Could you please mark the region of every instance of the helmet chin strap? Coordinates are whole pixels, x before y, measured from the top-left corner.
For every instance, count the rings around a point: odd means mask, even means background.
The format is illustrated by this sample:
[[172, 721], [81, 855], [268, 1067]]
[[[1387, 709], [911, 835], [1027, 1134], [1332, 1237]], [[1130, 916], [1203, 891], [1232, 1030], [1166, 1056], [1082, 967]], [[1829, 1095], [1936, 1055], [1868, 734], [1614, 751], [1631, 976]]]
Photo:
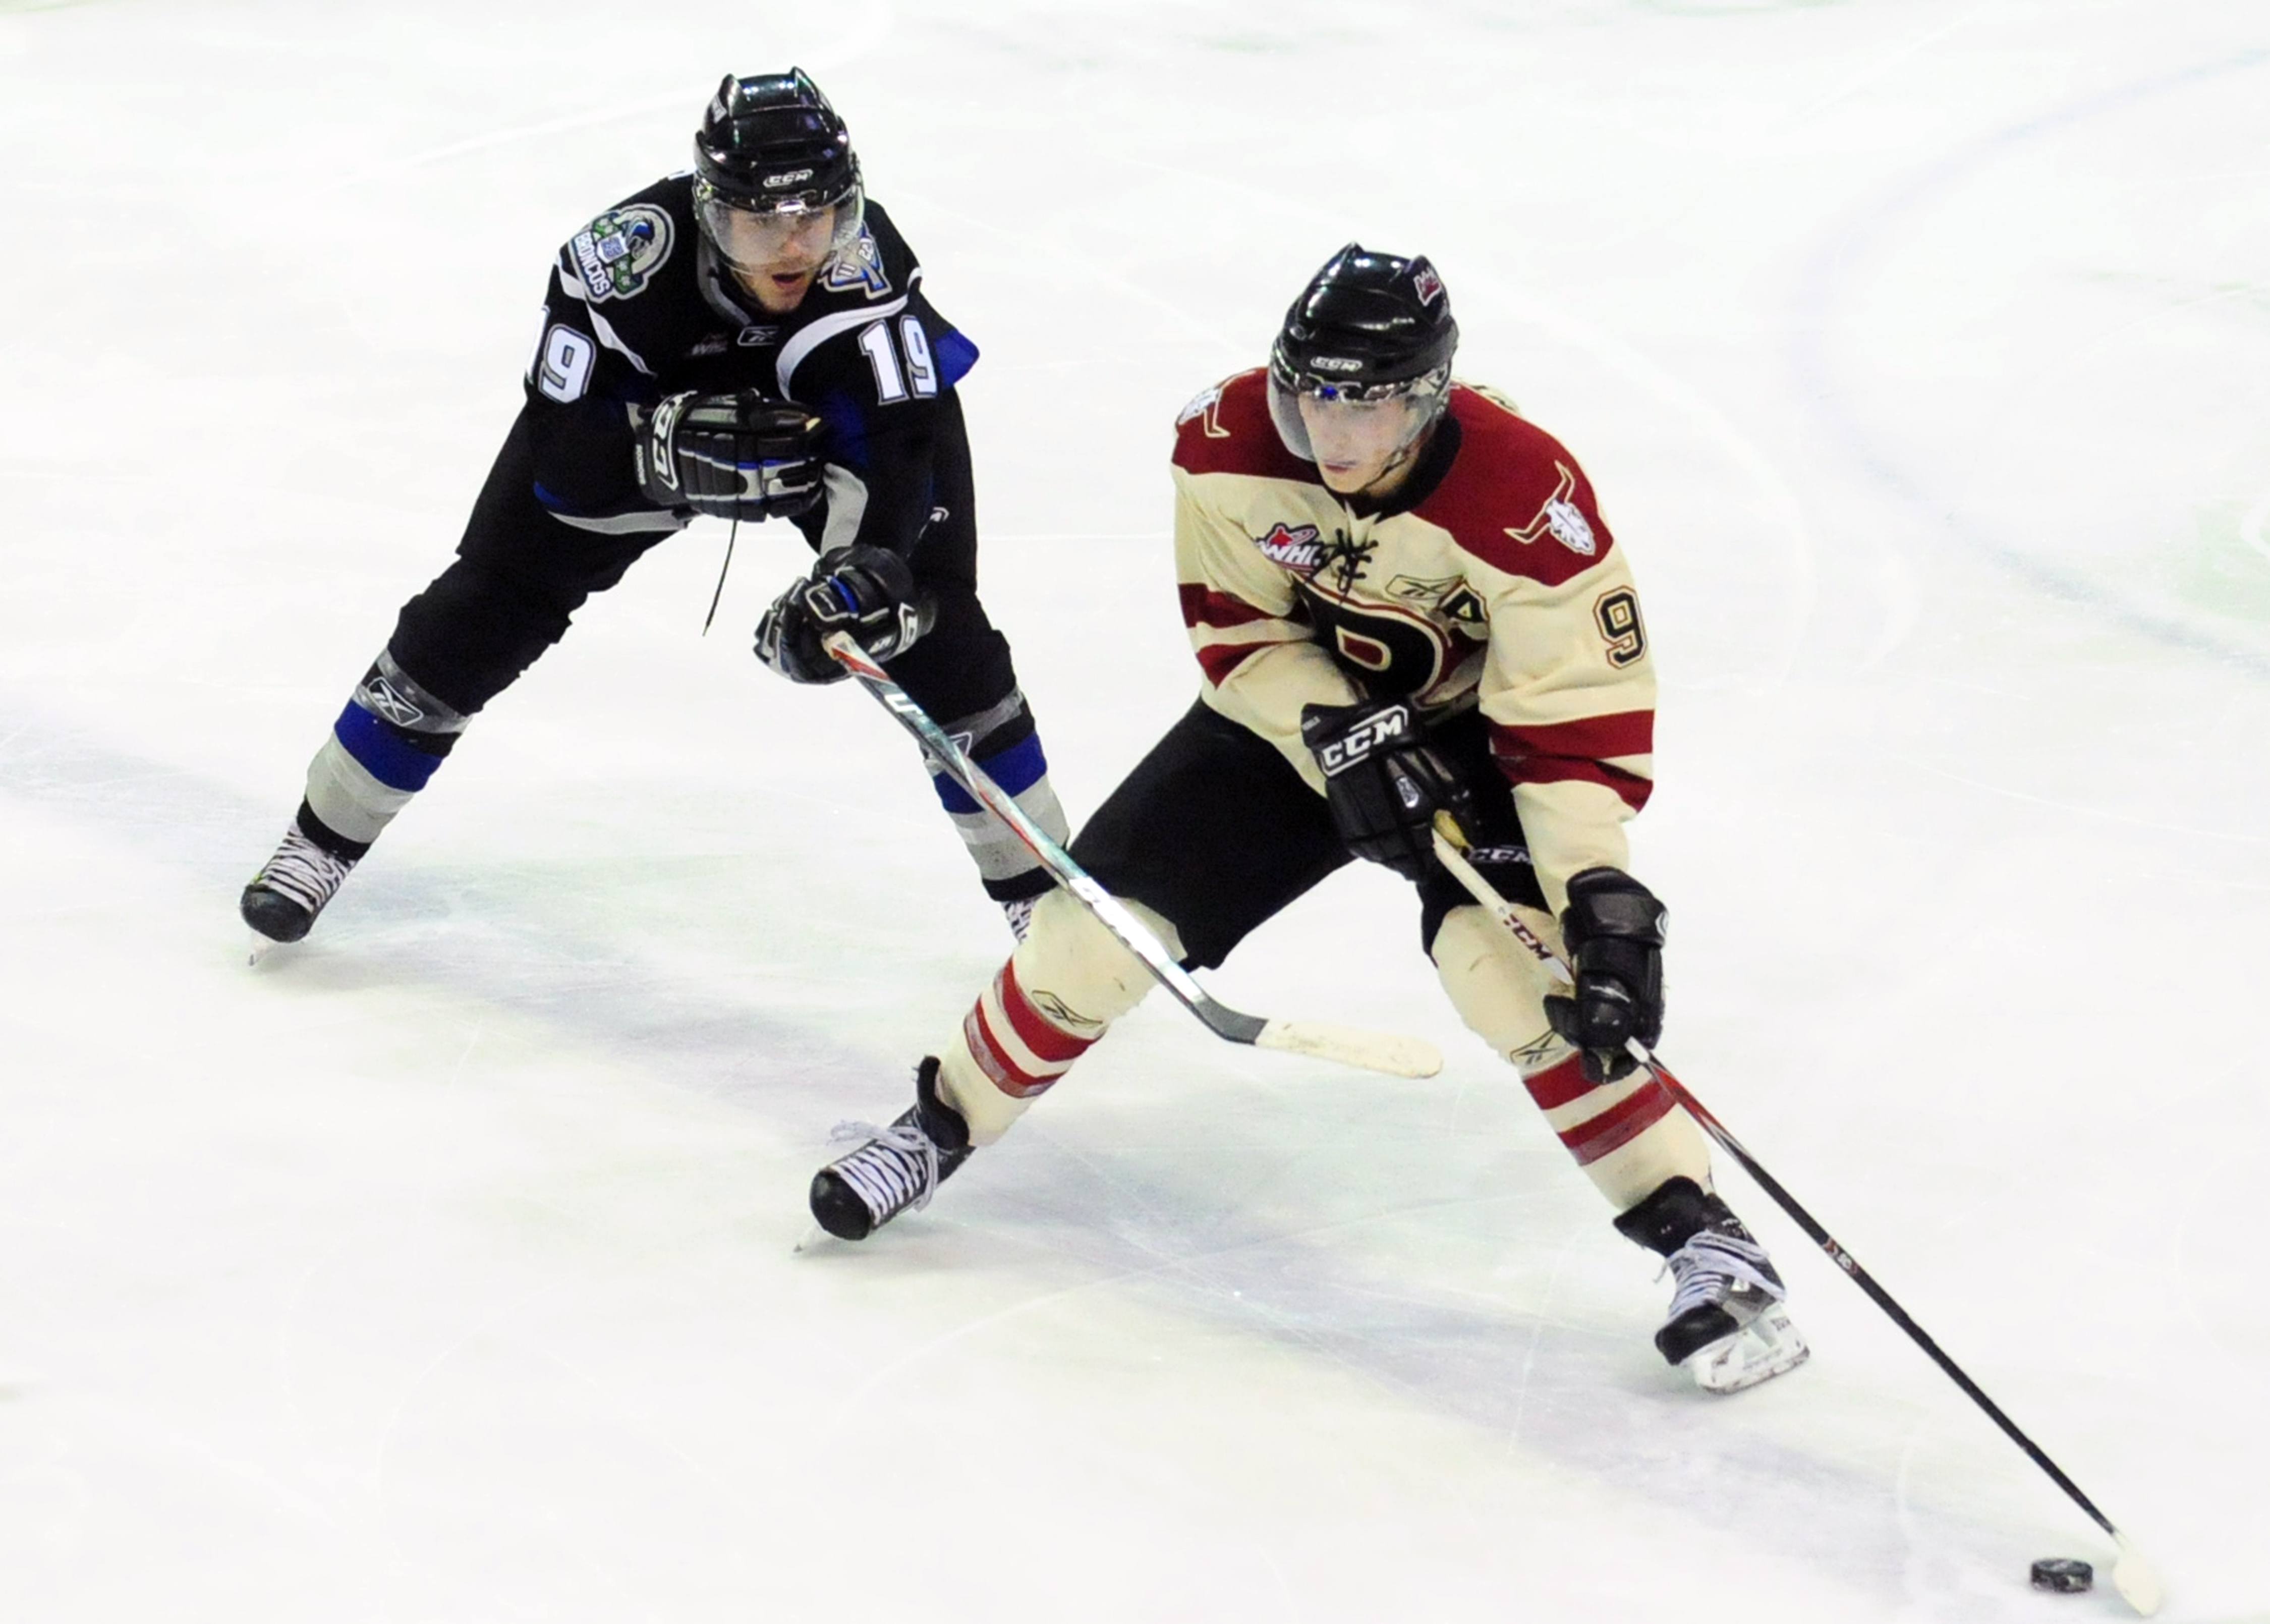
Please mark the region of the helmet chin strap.
[[1441, 415], [1441, 407], [1437, 407], [1423, 414], [1418, 423], [1382, 466], [1380, 472], [1362, 488], [1368, 492], [1416, 458]]

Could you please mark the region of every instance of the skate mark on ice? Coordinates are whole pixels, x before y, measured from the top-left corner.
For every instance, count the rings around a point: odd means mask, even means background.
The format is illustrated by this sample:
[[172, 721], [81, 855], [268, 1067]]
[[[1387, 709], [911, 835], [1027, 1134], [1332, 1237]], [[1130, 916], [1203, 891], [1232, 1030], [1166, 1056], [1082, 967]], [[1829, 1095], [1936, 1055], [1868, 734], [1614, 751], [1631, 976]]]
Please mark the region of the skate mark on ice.
[[1833, 429], [1857, 465], [1929, 523], [2046, 596], [2166, 648], [2216, 659], [2259, 681], [2270, 680], [2270, 656], [2181, 619], [2125, 603], [2081, 574], [1999, 539], [1983, 526], [1967, 523], [1871, 437], [1829, 352], [1829, 337], [1840, 329], [1836, 311], [1864, 271], [1882, 259], [1901, 225], [1956, 186], [2035, 141], [2210, 81], [2270, 65], [2270, 50], [2255, 49], [2097, 91], [1961, 145], [1861, 202], [1813, 253], [1795, 298], [1791, 364], [1821, 423]]
[[[303, 993], [383, 985], [428, 986], [487, 1004], [540, 1027], [573, 1034], [581, 1045], [684, 1088], [746, 1107], [763, 1101], [785, 1127], [812, 1111], [820, 1085], [837, 1081], [849, 1091], [872, 1079], [873, 1061], [838, 1042], [825, 1015], [805, 1023], [745, 990], [762, 967], [688, 981], [683, 972], [642, 956], [634, 944], [582, 931], [545, 899], [553, 887], [456, 878], [398, 860], [356, 877], [352, 905], [326, 936], [290, 950], [287, 973]], [[0, 694], [0, 723], [10, 743], [0, 760], [0, 794], [123, 842], [211, 894], [214, 940], [239, 953], [235, 895], [272, 841], [280, 810], [192, 772], [122, 752]], [[419, 951], [427, 936], [447, 933], [448, 955], [435, 959]], [[259, 976], [286, 973], [286, 953], [264, 960]]]

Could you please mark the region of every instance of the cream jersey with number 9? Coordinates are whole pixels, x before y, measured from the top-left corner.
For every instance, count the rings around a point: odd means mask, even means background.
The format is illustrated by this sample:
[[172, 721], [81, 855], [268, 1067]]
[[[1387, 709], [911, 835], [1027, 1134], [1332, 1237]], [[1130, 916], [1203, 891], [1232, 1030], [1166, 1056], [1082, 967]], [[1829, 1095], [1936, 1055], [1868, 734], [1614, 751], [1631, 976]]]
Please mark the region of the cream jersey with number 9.
[[1480, 705], [1497, 766], [1510, 783], [1545, 894], [1557, 913], [1569, 876], [1594, 865], [1628, 866], [1623, 822], [1644, 804], [1651, 788], [1655, 676], [1635, 585], [1580, 467], [1564, 447], [1488, 391], [1459, 382], [1412, 480], [1378, 511], [1342, 500], [1282, 443], [1268, 415], [1265, 372], [1238, 374], [1191, 403], [1177, 425], [1176, 545], [1183, 610], [1213, 708], [1272, 742], [1320, 793], [1323, 781], [1299, 733], [1302, 707], [1398, 695], [1438, 716]]

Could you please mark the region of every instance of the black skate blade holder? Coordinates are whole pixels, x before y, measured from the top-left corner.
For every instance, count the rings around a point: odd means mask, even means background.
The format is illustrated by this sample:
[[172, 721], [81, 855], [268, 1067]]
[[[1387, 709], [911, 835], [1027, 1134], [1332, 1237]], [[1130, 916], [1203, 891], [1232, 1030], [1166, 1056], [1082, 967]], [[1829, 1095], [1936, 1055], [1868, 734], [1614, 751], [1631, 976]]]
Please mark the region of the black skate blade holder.
[[[2114, 1588], [2139, 1615], [2153, 1617], [2164, 1603], [2164, 1588], [2156, 1571], [2128, 1538], [2049, 1457], [2014, 1422], [1839, 1242], [1767, 1171], [1732, 1133], [1643, 1044], [1633, 1038], [1627, 1049], [1652, 1078], [1862, 1291], [2115, 1543], [2118, 1556], [2111, 1573]], [[1574, 976], [1565, 960], [1530, 927], [1466, 857], [1465, 834], [1446, 812], [1436, 815], [1433, 849], [1438, 860], [1508, 933], [1562, 983], [1574, 985]]]

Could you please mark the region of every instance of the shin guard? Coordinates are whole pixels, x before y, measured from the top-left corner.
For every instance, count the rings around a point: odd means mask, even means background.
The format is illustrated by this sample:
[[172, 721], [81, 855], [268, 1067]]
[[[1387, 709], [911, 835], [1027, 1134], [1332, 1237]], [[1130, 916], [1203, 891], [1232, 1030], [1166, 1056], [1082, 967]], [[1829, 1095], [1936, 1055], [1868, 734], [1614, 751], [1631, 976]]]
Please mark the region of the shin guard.
[[[1586, 1083], [1580, 1058], [1553, 1030], [1544, 1013], [1543, 997], [1561, 987], [1543, 963], [1520, 946], [1479, 907], [1459, 907], [1446, 916], [1431, 949], [1443, 984], [1464, 1021], [1522, 1074], [1525, 1086], [1562, 1142], [1617, 1211], [1624, 1211], [1670, 1178], [1683, 1175], [1710, 1188], [1709, 1147], [1699, 1130], [1646, 1072], [1598, 1087]], [[1521, 918], [1549, 947], [1560, 948], [1558, 927], [1543, 909], [1520, 908]]]
[[[1036, 905], [1027, 938], [971, 1009], [940, 1058], [939, 1091], [967, 1120], [975, 1144], [993, 1142], [1154, 983], [1146, 968], [1070, 894], [1052, 889]], [[1128, 906], [1177, 953], [1181, 952], [1172, 925], [1138, 903]]]
[[382, 651], [351, 697], [309, 767], [305, 806], [322, 827], [306, 832], [319, 842], [352, 849], [341, 855], [360, 856], [432, 776], [466, 725], [467, 718], [428, 692], [400, 668], [388, 650]]
[[[1050, 782], [1043, 746], [1021, 693], [1013, 691], [1001, 703], [981, 714], [941, 723], [945, 730], [963, 743], [972, 760], [1047, 834], [1061, 845], [1070, 842], [1069, 824]], [[987, 894], [1000, 902], [1035, 897], [1055, 883], [1016, 837], [946, 773], [932, 767], [932, 782], [939, 799], [976, 864]]]

